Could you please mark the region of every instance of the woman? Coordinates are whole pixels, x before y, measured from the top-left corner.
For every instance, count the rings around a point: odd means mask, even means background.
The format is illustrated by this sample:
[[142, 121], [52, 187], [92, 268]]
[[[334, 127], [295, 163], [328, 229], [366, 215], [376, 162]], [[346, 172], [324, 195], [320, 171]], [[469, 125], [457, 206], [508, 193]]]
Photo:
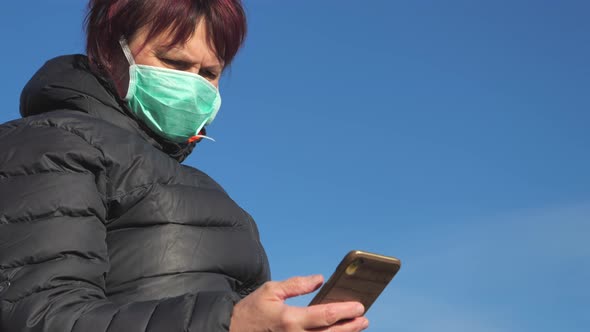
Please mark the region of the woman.
[[213, 121], [222, 101], [217, 88], [222, 71], [227, 68], [243, 42], [246, 28], [245, 17], [240, 0], [91, 0], [87, 22], [87, 55], [64, 56], [48, 61], [23, 89], [20, 112], [24, 118], [0, 125], [0, 331], [126, 331], [360, 331], [368, 326], [360, 303], [342, 303], [300, 308], [284, 305], [287, 298], [312, 292], [322, 284], [321, 276], [297, 277], [281, 282], [269, 282], [269, 267], [254, 221], [212, 179], [199, 170], [180, 164], [205, 135], [205, 126]]

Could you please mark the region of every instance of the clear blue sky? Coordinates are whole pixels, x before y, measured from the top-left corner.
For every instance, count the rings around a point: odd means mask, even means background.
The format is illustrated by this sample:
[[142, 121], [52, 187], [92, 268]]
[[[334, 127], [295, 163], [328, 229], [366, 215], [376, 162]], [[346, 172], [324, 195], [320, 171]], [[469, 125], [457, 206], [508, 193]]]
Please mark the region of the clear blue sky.
[[[221, 85], [224, 104], [209, 132], [218, 143], [204, 142], [186, 162], [211, 174], [257, 220], [275, 279], [322, 272], [327, 278], [343, 255], [351, 249], [362, 249], [400, 257], [404, 264], [400, 273], [369, 312], [373, 331], [481, 331], [590, 331], [590, 323], [590, 67], [590, 1], [578, 0], [416, 1], [276, 0], [245, 0], [251, 25], [247, 44]], [[2, 37], [0, 98], [3, 102], [0, 123], [18, 117], [18, 98], [22, 87], [38, 67], [53, 56], [83, 51], [82, 21], [85, 0], [54, 0], [50, 1], [8, 1], [0, 10]], [[290, 302], [305, 305], [308, 297]]]

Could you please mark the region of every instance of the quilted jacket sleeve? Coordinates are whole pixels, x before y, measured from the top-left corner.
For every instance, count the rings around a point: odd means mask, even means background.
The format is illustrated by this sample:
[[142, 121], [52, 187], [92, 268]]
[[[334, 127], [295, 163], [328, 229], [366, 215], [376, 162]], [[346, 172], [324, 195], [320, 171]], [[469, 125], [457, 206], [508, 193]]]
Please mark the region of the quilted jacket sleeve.
[[8, 125], [0, 126], [0, 332], [20, 332], [79, 331], [83, 332], [198, 331], [227, 331], [233, 306], [240, 299], [237, 294], [229, 292], [204, 292], [159, 300], [118, 305], [110, 301], [105, 294], [105, 276], [109, 270], [105, 221], [107, 213], [103, 191], [109, 178], [104, 173], [105, 158], [100, 151], [76, 132], [54, 126]]

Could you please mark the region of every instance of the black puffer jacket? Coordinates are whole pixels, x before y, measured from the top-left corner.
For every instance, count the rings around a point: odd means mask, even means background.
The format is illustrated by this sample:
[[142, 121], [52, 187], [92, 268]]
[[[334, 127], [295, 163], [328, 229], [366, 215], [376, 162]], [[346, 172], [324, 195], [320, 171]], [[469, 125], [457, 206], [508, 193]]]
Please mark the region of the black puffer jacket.
[[121, 332], [160, 331], [227, 331], [234, 304], [270, 278], [268, 264], [254, 221], [210, 178], [199, 170], [180, 164], [193, 147], [161, 141], [135, 121], [115, 95], [110, 83], [90, 73], [86, 56], [77, 55], [57, 58], [48, 62], [27, 85], [21, 99], [21, 113], [24, 118], [0, 125], [0, 332], [41, 331]]

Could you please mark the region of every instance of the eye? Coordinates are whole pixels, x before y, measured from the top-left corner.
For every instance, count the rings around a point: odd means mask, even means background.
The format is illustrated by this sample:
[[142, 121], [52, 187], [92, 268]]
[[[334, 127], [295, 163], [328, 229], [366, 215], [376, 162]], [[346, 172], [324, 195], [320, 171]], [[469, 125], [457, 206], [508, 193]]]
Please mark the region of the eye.
[[161, 58], [161, 61], [177, 70], [187, 70], [191, 68], [192, 64], [189, 63], [184, 61], [179, 60], [175, 60], [167, 58]]
[[211, 80], [215, 80], [218, 76], [218, 74], [210, 70], [201, 70], [199, 74], [200, 75]]

